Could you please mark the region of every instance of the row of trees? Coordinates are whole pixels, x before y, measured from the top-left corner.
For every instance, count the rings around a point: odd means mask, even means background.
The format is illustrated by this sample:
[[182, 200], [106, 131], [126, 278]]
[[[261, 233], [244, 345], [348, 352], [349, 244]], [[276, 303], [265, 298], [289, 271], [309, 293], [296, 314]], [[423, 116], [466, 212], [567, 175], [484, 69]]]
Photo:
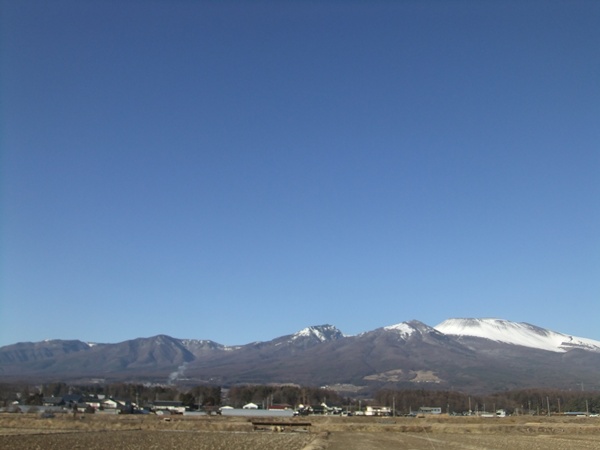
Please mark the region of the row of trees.
[[102, 395], [113, 398], [124, 399], [143, 405], [156, 400], [177, 400], [181, 392], [176, 388], [172, 386], [147, 385], [126, 383], [100, 384], [95, 384], [82, 386], [63, 383], [48, 383], [34, 386], [23, 384], [16, 384], [0, 383], [0, 406], [6, 406], [15, 401], [32, 405], [41, 405], [44, 397], [63, 397], [67, 395], [83, 395], [92, 397]]
[[560, 413], [570, 411], [580, 411], [592, 413], [600, 413], [600, 391], [571, 391], [544, 389], [531, 389], [507, 391], [486, 395], [471, 395], [454, 391], [426, 390], [379, 390], [372, 399], [359, 401], [354, 399], [344, 398], [334, 391], [322, 388], [308, 387], [301, 387], [294, 385], [244, 385], [222, 390], [221, 386], [199, 385], [183, 390], [174, 386], [147, 385], [126, 383], [116, 383], [104, 385], [75, 386], [64, 383], [49, 383], [36, 386], [0, 383], [0, 406], [7, 406], [16, 400], [28, 404], [41, 404], [44, 397], [78, 394], [90, 396], [100, 395], [133, 401], [141, 405], [149, 404], [157, 400], [178, 400], [188, 407], [216, 407], [224, 404], [239, 407], [251, 402], [266, 408], [274, 404], [287, 404], [297, 408], [299, 404], [308, 405], [317, 405], [325, 402], [330, 406], [340, 406], [355, 409], [371, 404], [381, 406], [395, 407], [397, 414], [406, 414], [423, 406], [436, 406], [449, 413], [460, 413], [468, 411], [493, 411], [501, 408], [510, 413], [525, 414], [537, 414]]
[[341, 405], [344, 401], [336, 392], [322, 388], [300, 387], [293, 385], [281, 385], [277, 386], [263, 385], [246, 385], [231, 387], [228, 392], [227, 397], [228, 404], [235, 407], [240, 407], [251, 402], [268, 409], [270, 405], [285, 404], [295, 407], [299, 405], [319, 405], [323, 403], [334, 405]]
[[223, 391], [221, 386], [199, 385], [183, 390], [172, 385], [165, 386], [124, 383], [116, 383], [104, 385], [96, 384], [85, 386], [69, 385], [65, 383], [49, 383], [36, 386], [0, 383], [0, 406], [6, 406], [16, 400], [24, 404], [41, 405], [44, 397], [61, 397], [67, 395], [76, 394], [94, 397], [100, 395], [120, 399], [125, 399], [143, 405], [149, 404], [157, 400], [169, 400], [180, 401], [186, 406], [193, 408], [200, 406], [205, 407], [216, 407], [225, 404], [237, 407], [241, 407], [246, 404], [252, 402], [265, 408], [274, 404], [287, 404], [295, 407], [300, 404], [313, 405], [325, 402], [332, 404], [340, 404], [344, 401], [336, 392], [320, 388], [285, 385], [276, 386], [268, 385], [253, 385], [235, 386]]
[[560, 413], [571, 411], [577, 411], [595, 413], [600, 413], [600, 392], [568, 391], [548, 389], [525, 389], [521, 390], [508, 391], [486, 395], [470, 395], [454, 391], [418, 390], [382, 390], [377, 392], [374, 397], [374, 402], [383, 406], [394, 406], [399, 414], [417, 410], [421, 406], [441, 406], [444, 412], [491, 411], [502, 408], [510, 413], [523, 414], [537, 414]]
[[185, 392], [180, 392], [178, 398], [184, 405], [193, 409], [199, 406], [204, 407], [213, 407], [221, 405], [222, 391], [220, 386], [213, 386], [199, 385]]

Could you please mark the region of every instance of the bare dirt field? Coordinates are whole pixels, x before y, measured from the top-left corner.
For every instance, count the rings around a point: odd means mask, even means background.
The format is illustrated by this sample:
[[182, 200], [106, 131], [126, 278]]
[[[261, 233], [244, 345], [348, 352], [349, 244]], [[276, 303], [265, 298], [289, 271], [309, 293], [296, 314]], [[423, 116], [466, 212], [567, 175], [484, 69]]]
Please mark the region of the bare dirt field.
[[291, 431], [293, 427], [284, 427], [285, 431], [254, 431], [250, 418], [212, 416], [196, 417], [175, 416], [168, 420], [155, 416], [58, 415], [53, 418], [45, 418], [32, 414], [0, 414], [0, 449], [107, 449], [198, 449], [205, 450], [235, 449], [294, 450], [435, 449], [566, 449], [600, 449], [600, 418], [549, 417], [518, 417], [485, 419], [468, 417], [409, 418], [323, 417], [297, 418], [293, 420], [311, 423], [310, 432]]

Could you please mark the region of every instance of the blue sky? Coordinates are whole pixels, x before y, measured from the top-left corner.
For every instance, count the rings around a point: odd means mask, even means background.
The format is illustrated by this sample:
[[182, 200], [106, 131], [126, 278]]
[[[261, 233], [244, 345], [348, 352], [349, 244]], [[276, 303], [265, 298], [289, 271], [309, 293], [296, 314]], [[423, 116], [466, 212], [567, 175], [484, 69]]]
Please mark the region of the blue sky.
[[237, 344], [270, 339], [311, 325], [331, 323], [349, 335], [416, 318], [432, 326], [451, 317], [500, 317], [600, 340], [600, 3], [596, 1], [212, 1], [1, 1], [0, 22], [0, 166], [1, 186], [0, 345], [53, 338], [109, 342], [159, 334]]

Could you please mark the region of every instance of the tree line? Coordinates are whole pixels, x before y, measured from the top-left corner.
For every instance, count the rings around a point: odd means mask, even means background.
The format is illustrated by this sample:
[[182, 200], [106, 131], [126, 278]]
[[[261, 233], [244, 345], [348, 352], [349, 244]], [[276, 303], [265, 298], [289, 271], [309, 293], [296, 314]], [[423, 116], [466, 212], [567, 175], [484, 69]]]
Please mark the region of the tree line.
[[103, 396], [118, 399], [125, 399], [143, 406], [158, 400], [181, 401], [183, 405], [191, 408], [206, 407], [215, 407], [226, 405], [241, 407], [251, 402], [265, 408], [279, 404], [283, 404], [295, 407], [301, 404], [308, 405], [315, 405], [323, 403], [338, 404], [344, 401], [336, 392], [322, 388], [310, 387], [301, 387], [294, 385], [241, 385], [228, 388], [210, 385], [200, 385], [184, 388], [171, 385], [150, 385], [130, 383], [94, 384], [90, 385], [73, 385], [61, 382], [36, 385], [0, 383], [0, 406], [7, 406], [16, 400], [23, 404], [36, 405], [42, 405], [44, 397], [63, 397], [67, 395], [79, 395], [93, 397]]
[[79, 385], [57, 382], [34, 385], [15, 383], [0, 383], [0, 406], [6, 406], [15, 401], [25, 404], [36, 405], [41, 405], [45, 397], [63, 397], [69, 395], [79, 395], [91, 397], [101, 396], [120, 399], [126, 399], [144, 405], [156, 400], [176, 400], [180, 394], [179, 390], [172, 386], [146, 385], [140, 384], [122, 383]]
[[406, 414], [416, 411], [422, 406], [430, 406], [441, 407], [443, 412], [451, 413], [476, 412], [488, 411], [493, 412], [498, 409], [503, 409], [512, 414], [554, 414], [568, 412], [579, 412], [600, 413], [600, 391], [587, 391], [547, 389], [525, 389], [500, 392], [487, 395], [474, 395], [453, 391], [421, 390], [392, 390], [388, 389], [377, 391], [373, 399], [374, 403], [383, 406], [395, 407], [398, 414]]
[[227, 395], [228, 404], [235, 407], [241, 407], [252, 402], [258, 406], [266, 409], [273, 405], [288, 405], [296, 409], [299, 405], [307, 406], [324, 404], [335, 405], [342, 404], [344, 401], [340, 395], [334, 391], [323, 388], [309, 387], [301, 387], [294, 385], [244, 385], [240, 386], [234, 386], [229, 389]]
[[454, 391], [415, 389], [392, 390], [386, 389], [377, 391], [372, 398], [359, 400], [341, 396], [337, 392], [325, 388], [290, 385], [238, 385], [227, 388], [210, 385], [200, 385], [184, 388], [171, 385], [157, 385], [126, 383], [97, 384], [80, 386], [63, 383], [49, 383], [38, 385], [11, 383], [0, 383], [0, 406], [7, 406], [16, 401], [24, 404], [41, 405], [44, 397], [60, 397], [73, 394], [91, 396], [101, 395], [118, 399], [126, 399], [143, 406], [158, 400], [180, 401], [186, 406], [193, 408], [219, 407], [225, 405], [240, 407], [252, 402], [260, 407], [267, 408], [273, 405], [288, 405], [296, 409], [299, 405], [312, 406], [324, 403], [330, 406], [339, 406], [353, 410], [370, 405], [393, 407], [397, 414], [407, 414], [418, 410], [420, 406], [441, 407], [444, 413], [484, 412], [493, 412], [498, 409], [503, 409], [512, 414], [552, 414], [568, 412], [579, 412], [600, 413], [600, 391], [591, 391], [544, 389], [527, 389], [506, 391], [483, 395], [477, 395]]

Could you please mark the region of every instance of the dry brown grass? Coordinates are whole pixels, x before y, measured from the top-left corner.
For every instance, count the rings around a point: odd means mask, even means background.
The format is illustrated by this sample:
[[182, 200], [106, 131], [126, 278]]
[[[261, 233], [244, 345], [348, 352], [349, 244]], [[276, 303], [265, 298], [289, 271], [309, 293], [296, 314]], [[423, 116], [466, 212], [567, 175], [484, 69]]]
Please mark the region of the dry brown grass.
[[255, 432], [248, 417], [199, 416], [194, 417], [174, 416], [169, 420], [153, 415], [145, 416], [59, 415], [53, 418], [45, 418], [32, 414], [0, 414], [0, 448], [23, 449], [45, 449], [74, 448], [96, 449], [103, 448], [126, 449], [183, 448], [215, 450], [233, 448], [250, 450], [254, 449], [325, 450], [379, 448], [383, 449], [402, 448], [451, 448], [528, 449], [533, 448], [574, 449], [600, 449], [600, 419], [563, 417], [519, 417], [497, 418], [456, 417], [402, 418], [348, 417], [303, 417], [296, 420], [312, 422], [311, 433], [292, 432], [288, 433]]

